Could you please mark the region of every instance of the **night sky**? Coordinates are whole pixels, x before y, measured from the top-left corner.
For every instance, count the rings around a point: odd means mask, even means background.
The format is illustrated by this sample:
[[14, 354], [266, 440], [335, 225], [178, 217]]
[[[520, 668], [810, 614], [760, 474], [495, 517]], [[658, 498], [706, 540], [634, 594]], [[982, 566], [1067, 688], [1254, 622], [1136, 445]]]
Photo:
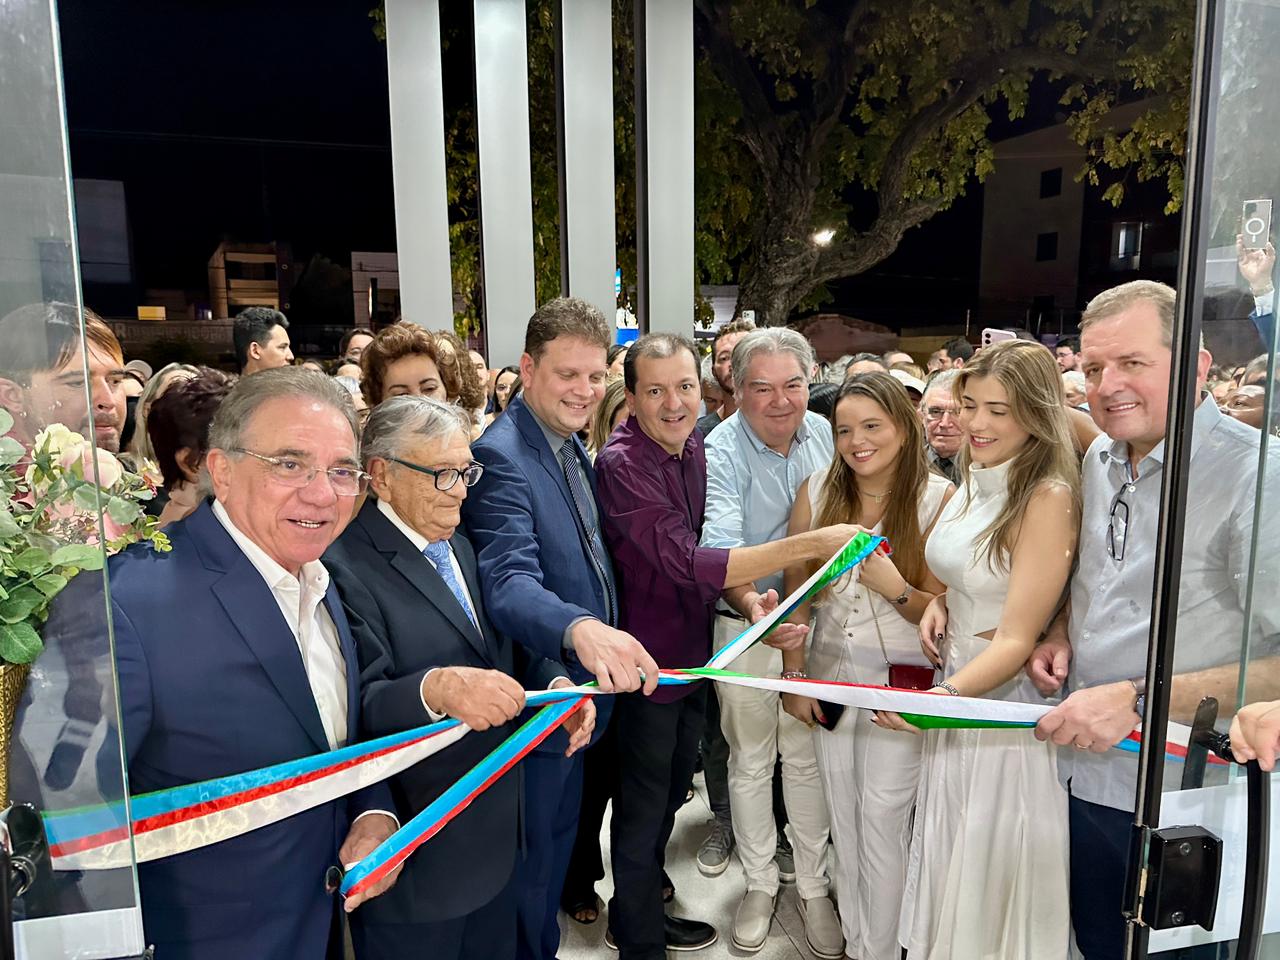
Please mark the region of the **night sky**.
[[[395, 245], [385, 48], [373, 35], [369, 1], [314, 4], [293, 0], [156, 3], [61, 0], [60, 17], [74, 176], [125, 182], [137, 288], [207, 288], [206, 261], [221, 239], [290, 241], [295, 260], [304, 263], [316, 252], [348, 267], [351, 250], [393, 250]], [[908, 234], [898, 252], [875, 271], [835, 286], [836, 302], [825, 307], [893, 323], [892, 307], [905, 289], [952, 313], [976, 298], [982, 189], [976, 185], [954, 208]]]

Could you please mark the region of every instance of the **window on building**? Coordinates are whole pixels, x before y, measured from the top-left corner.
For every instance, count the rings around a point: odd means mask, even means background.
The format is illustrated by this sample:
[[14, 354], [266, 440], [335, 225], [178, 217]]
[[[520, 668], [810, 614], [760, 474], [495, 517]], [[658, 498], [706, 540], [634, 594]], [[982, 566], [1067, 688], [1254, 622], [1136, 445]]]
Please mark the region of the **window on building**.
[[1143, 226], [1142, 221], [1121, 221], [1113, 224], [1113, 232], [1110, 261], [1111, 269], [1117, 271], [1135, 270], [1140, 268], [1142, 248]]
[[1036, 240], [1036, 262], [1053, 261], [1057, 259], [1058, 251], [1058, 232], [1051, 232], [1038, 234]]
[[1041, 171], [1040, 178], [1040, 186], [1039, 195], [1041, 199], [1056, 197], [1061, 194], [1062, 184], [1062, 167]]

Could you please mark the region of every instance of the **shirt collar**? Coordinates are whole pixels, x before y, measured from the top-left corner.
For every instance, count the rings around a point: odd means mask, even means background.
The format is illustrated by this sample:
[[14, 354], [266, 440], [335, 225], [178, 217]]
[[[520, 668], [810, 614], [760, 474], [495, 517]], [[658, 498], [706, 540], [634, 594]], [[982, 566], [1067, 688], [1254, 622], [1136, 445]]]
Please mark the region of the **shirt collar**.
[[330, 574], [319, 560], [309, 561], [301, 567], [301, 578], [296, 578], [273, 559], [259, 546], [235, 526], [222, 503], [216, 499], [211, 510], [272, 591], [282, 588], [301, 589], [300, 579], [304, 581], [322, 596], [327, 592]]
[[[1195, 456], [1207, 435], [1221, 422], [1224, 416], [1212, 398], [1205, 393], [1200, 399], [1193, 417], [1191, 445], [1191, 457]], [[1104, 464], [1108, 462], [1126, 464], [1129, 456], [1129, 445], [1127, 441], [1112, 440], [1100, 449], [1100, 456]], [[1144, 475], [1143, 465], [1149, 461], [1158, 466], [1163, 467], [1167, 440], [1162, 439], [1139, 464], [1138, 476]]]
[[613, 442], [621, 442], [642, 455], [655, 462], [663, 462], [671, 460], [679, 460], [685, 455], [692, 453], [697, 447], [699, 435], [696, 428], [686, 440], [681, 456], [673, 455], [654, 439], [645, 433], [634, 415], [629, 415], [625, 421], [619, 425], [612, 438]]
[[[763, 454], [767, 451], [775, 455], [780, 455], [761, 440], [751, 427], [746, 417], [739, 410], [732, 415], [737, 419], [748, 441], [758, 453]], [[811, 436], [807, 412], [793, 437], [793, 443], [787, 454], [788, 458], [795, 446], [804, 444]]]
[[558, 455], [567, 439], [571, 441], [572, 437], [567, 438], [562, 436], [545, 424], [535, 412], [532, 407], [526, 403], [526, 408], [543, 434], [553, 455]]
[[378, 510], [407, 538], [419, 553], [424, 553], [430, 541], [404, 522], [389, 502], [381, 499], [376, 500]]

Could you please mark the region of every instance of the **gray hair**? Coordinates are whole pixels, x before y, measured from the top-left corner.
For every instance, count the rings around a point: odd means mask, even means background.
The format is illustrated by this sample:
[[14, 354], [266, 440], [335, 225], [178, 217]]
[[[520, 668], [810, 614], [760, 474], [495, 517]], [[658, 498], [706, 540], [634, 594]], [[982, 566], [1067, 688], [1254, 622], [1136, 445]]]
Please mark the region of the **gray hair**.
[[925, 395], [936, 390], [944, 391], [950, 394], [954, 391], [955, 382], [960, 374], [960, 370], [954, 369], [947, 369], [936, 373], [926, 381]]
[[1086, 391], [1086, 380], [1085, 376], [1082, 372], [1073, 370], [1062, 373], [1063, 385], [1069, 385], [1080, 391]]
[[366, 470], [373, 459], [389, 460], [403, 452], [405, 445], [412, 441], [444, 439], [458, 433], [470, 440], [471, 423], [466, 413], [455, 406], [430, 398], [419, 396], [403, 395], [390, 398], [377, 405], [370, 413], [364, 428], [362, 452], [362, 462]]
[[756, 356], [789, 353], [795, 358], [799, 365], [802, 376], [807, 384], [815, 363], [814, 352], [808, 340], [801, 334], [788, 328], [772, 327], [753, 331], [744, 336], [735, 346], [732, 356], [732, 374], [735, 391], [741, 391], [745, 385], [748, 367]]
[[222, 402], [209, 428], [209, 448], [230, 451], [241, 446], [244, 431], [259, 408], [274, 400], [285, 398], [318, 401], [341, 413], [348, 423], [358, 449], [360, 437], [357, 415], [349, 393], [327, 375], [302, 367], [283, 367], [258, 372], [241, 378]]

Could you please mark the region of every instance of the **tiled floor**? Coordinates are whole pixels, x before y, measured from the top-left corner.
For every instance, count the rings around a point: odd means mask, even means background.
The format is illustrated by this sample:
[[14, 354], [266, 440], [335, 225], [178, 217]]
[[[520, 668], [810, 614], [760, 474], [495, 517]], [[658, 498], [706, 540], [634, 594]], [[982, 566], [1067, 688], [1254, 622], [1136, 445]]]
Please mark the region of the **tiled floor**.
[[[741, 868], [735, 855], [726, 871], [716, 878], [707, 878], [698, 871], [695, 860], [698, 847], [705, 836], [710, 815], [701, 774], [695, 777], [696, 797], [679, 811], [667, 856], [667, 869], [676, 887], [676, 897], [670, 909], [679, 915], [712, 923], [720, 933], [720, 940], [711, 947], [694, 954], [671, 954], [704, 960], [719, 960], [751, 956], [761, 960], [815, 960], [805, 945], [803, 923], [799, 914], [794, 885], [783, 885], [769, 938], [759, 953], [747, 954], [731, 945], [732, 917], [744, 890]], [[559, 952], [560, 960], [583, 960], [616, 956], [604, 943], [607, 913], [592, 925], [584, 926], [572, 921], [562, 913], [560, 917], [563, 938]], [[612, 880], [608, 865], [608, 819], [601, 840], [606, 864], [606, 879], [597, 886], [597, 892], [606, 904], [612, 891]]]

